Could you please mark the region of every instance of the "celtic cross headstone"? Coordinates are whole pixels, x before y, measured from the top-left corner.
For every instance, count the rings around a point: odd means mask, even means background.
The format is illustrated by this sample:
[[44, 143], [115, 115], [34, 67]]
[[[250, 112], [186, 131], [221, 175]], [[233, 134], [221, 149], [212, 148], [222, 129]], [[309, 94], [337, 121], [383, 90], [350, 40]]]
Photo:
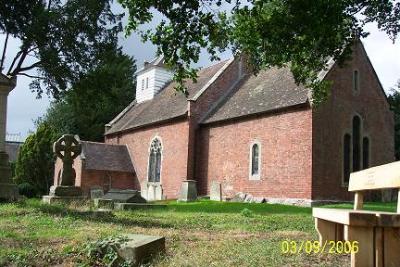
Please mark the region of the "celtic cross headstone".
[[75, 186], [76, 173], [73, 167], [74, 160], [81, 154], [82, 150], [82, 146], [80, 142], [79, 137], [71, 134], [65, 134], [55, 142], [53, 146], [53, 150], [57, 157], [61, 159], [62, 163], [61, 175], [60, 176], [57, 183], [50, 187], [50, 191], [48, 196], [43, 196], [43, 201], [50, 204], [54, 202], [68, 202], [83, 199], [83, 192], [80, 186]]
[[59, 139], [54, 143], [53, 149], [55, 154], [62, 160], [63, 164], [61, 175], [61, 179], [60, 186], [75, 186], [75, 178], [76, 174], [73, 165], [74, 159], [79, 156], [83, 148], [79, 142], [79, 138], [78, 138], [71, 134], [65, 134]]

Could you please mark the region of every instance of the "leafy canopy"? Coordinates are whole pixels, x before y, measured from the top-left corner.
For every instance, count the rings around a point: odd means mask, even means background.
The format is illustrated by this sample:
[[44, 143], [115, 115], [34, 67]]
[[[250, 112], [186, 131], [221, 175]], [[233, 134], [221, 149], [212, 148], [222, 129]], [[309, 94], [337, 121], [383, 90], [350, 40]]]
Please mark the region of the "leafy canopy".
[[399, 80], [394, 88], [392, 88], [392, 93], [388, 98], [389, 103], [391, 107], [391, 109], [394, 113], [395, 131], [395, 155], [397, 160], [400, 160], [400, 80]]
[[83, 77], [73, 85], [72, 89], [65, 93], [59, 100], [52, 103], [43, 118], [39, 119], [38, 124], [45, 123], [51, 125], [56, 131], [59, 136], [66, 133], [78, 134], [82, 140], [93, 141], [103, 141], [104, 125], [109, 122], [129, 104], [135, 98], [135, 83], [134, 74], [136, 71], [135, 61], [130, 57], [122, 53], [121, 49], [113, 49], [102, 54], [98, 60], [97, 67], [90, 71]]
[[[349, 56], [353, 38], [366, 37], [364, 25], [370, 22], [376, 22], [379, 29], [385, 31], [392, 40], [396, 40], [400, 27], [400, 3], [393, 0], [378, 1], [374, 0], [206, 0], [168, 1], [146, 0], [118, 0], [129, 12], [129, 21], [126, 32], [139, 32], [144, 40], [149, 40], [158, 47], [158, 53], [164, 55], [169, 66], [176, 70], [175, 80], [180, 82], [179, 90], [186, 91], [182, 81], [187, 78], [196, 78], [196, 70], [190, 67], [193, 62], [197, 62], [202, 48], [209, 52], [211, 59], [218, 59], [218, 52], [230, 49], [235, 53], [239, 51], [248, 55], [255, 72], [267, 67], [289, 65], [297, 82], [307, 84], [314, 88], [314, 95], [322, 98], [328, 86], [318, 81], [317, 73], [326, 66], [327, 61], [332, 57], [340, 62]], [[154, 29], [142, 30], [139, 26], [152, 21], [154, 10], [162, 15], [163, 19]]]
[[[34, 78], [30, 88], [40, 95], [45, 90], [57, 97], [61, 91], [66, 90], [70, 84], [76, 81], [96, 64], [95, 59], [105, 51], [116, 44], [118, 39], [118, 33], [122, 30], [121, 21], [122, 15], [113, 13], [111, 6], [112, 0], [40, 0], [18, 1], [0, 1], [0, 33], [19, 39], [22, 43], [17, 54], [10, 58], [10, 65], [6, 68], [3, 56], [0, 63], [2, 73], [11, 76], [23, 75]], [[5, 42], [3, 53], [7, 58], [7, 42]], [[31, 73], [32, 69], [37, 69], [37, 76]], [[27, 59], [31, 57], [35, 58], [33, 62]]]

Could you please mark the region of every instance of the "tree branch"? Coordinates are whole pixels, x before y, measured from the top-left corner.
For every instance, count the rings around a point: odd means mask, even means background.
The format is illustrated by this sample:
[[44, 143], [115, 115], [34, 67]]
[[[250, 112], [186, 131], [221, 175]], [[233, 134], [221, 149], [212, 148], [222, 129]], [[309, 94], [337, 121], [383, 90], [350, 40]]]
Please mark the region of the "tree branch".
[[30, 70], [37, 67], [41, 64], [41, 61], [38, 61], [29, 66], [25, 67], [21, 67], [17, 70], [19, 71], [15, 73], [15, 75], [20, 73], [24, 71]]
[[9, 35], [8, 31], [6, 34], [5, 43], [3, 49], [3, 50], [0, 66], [0, 72], [4, 71], [3, 70], [4, 63], [5, 59], [5, 56], [7, 48], [9, 36]]
[[46, 78], [38, 76], [27, 74], [28, 73], [23, 73], [19, 72], [18, 75], [26, 76], [26, 77], [38, 79], [44, 79]]
[[15, 63], [16, 63], [17, 59], [19, 58], [22, 53], [22, 51], [19, 51], [14, 58], [11, 64], [7, 73], [7, 75], [10, 75]]

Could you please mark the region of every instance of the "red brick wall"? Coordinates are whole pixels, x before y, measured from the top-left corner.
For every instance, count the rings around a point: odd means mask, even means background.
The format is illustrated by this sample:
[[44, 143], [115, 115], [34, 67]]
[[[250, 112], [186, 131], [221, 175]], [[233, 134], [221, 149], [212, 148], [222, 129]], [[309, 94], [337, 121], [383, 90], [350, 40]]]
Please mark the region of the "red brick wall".
[[187, 178], [188, 139], [188, 133], [189, 129], [187, 120], [175, 122], [148, 127], [149, 128], [142, 128], [119, 135], [119, 143], [117, 137], [107, 136], [106, 143], [119, 144], [126, 144], [129, 150], [137, 176], [140, 182], [147, 181], [147, 175], [149, 148], [152, 140], [156, 137], [160, 138], [162, 145], [161, 180], [164, 192], [164, 196], [169, 199], [174, 199], [178, 198], [180, 190], [181, 182]]
[[83, 170], [82, 175], [83, 178], [81, 184], [82, 189], [84, 192], [84, 194], [90, 196], [90, 188], [98, 186], [102, 187], [105, 192], [112, 188], [115, 189], [133, 189], [140, 190], [140, 186], [138, 181], [135, 175], [131, 173], [117, 172], [102, 171], [94, 170]]
[[[361, 45], [357, 45], [352, 58], [342, 69], [337, 65], [327, 74], [327, 79], [334, 82], [329, 100], [313, 112], [313, 199], [351, 199], [352, 194], [348, 193], [346, 186], [342, 186], [343, 162], [343, 136], [345, 132], [351, 133], [353, 116], [358, 113], [363, 119], [364, 134], [370, 138], [370, 167], [394, 161], [394, 131], [393, 116], [376, 77], [364, 51]], [[352, 83], [353, 72], [354, 68], [359, 70], [360, 91], [358, 95], [353, 94]]]
[[[81, 187], [83, 191], [86, 196], [90, 196], [90, 189], [93, 187], [98, 186], [102, 187], [107, 192], [110, 188], [123, 189], [133, 189], [140, 190], [140, 185], [134, 173], [115, 172], [92, 170], [88, 170], [82, 169], [82, 160], [78, 156], [74, 161], [73, 166], [76, 172], [75, 186]], [[62, 167], [62, 163], [60, 159], [57, 159], [55, 164], [54, 185], [59, 185], [58, 176], [60, 171]]]
[[212, 84], [194, 101], [193, 100], [189, 101], [189, 118], [190, 128], [188, 168], [188, 177], [194, 177], [196, 176], [194, 172], [196, 163], [199, 159], [197, 159], [196, 143], [198, 130], [198, 124], [210, 110], [216, 105], [217, 105], [222, 98], [224, 96], [237, 85], [239, 80], [248, 72], [247, 62], [246, 64], [244, 57], [237, 57], [234, 61], [229, 64]]
[[[312, 113], [310, 108], [305, 107], [300, 109], [293, 109], [286, 112], [259, 117], [227, 124], [214, 125], [202, 128], [198, 144], [199, 153], [197, 171], [200, 193], [205, 194], [209, 193], [210, 183], [213, 179], [221, 182], [224, 196], [231, 197], [237, 192], [250, 193], [254, 196], [277, 198], [294, 198], [311, 199], [311, 160], [312, 142], [311, 138], [312, 124]], [[250, 147], [253, 141], [258, 141], [261, 145], [261, 177], [259, 181], [249, 180]]]

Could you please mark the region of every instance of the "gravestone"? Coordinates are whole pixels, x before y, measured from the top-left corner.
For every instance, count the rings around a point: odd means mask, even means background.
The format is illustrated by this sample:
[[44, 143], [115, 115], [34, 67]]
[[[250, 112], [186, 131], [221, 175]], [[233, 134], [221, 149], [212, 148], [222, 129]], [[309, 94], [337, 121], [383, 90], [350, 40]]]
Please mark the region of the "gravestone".
[[146, 199], [145, 199], [141, 196], [140, 191], [127, 189], [126, 190], [116, 189], [110, 189], [105, 195], [100, 198], [94, 199], [94, 203], [97, 208], [110, 208], [110, 209], [114, 208], [114, 204], [117, 203], [146, 203]]
[[104, 196], [104, 190], [100, 187], [94, 187], [90, 189], [90, 197], [91, 199], [95, 199], [100, 198]]
[[17, 186], [12, 182], [11, 171], [11, 167], [9, 163], [9, 157], [5, 149], [6, 130], [7, 108], [7, 104], [8, 94], [15, 88], [16, 84], [16, 80], [0, 74], [0, 200], [13, 201], [18, 200], [19, 196]]
[[210, 200], [218, 201], [222, 201], [222, 190], [221, 183], [220, 183], [216, 181], [212, 181], [211, 183], [210, 194]]
[[120, 248], [118, 250], [118, 254], [126, 261], [131, 262], [132, 266], [142, 266], [150, 261], [157, 256], [165, 253], [165, 237], [143, 235], [129, 234], [125, 236], [127, 241], [121, 244]]
[[197, 194], [196, 181], [192, 180], [187, 180], [182, 182], [180, 194], [178, 201], [185, 202], [196, 201], [197, 199]]
[[244, 202], [247, 196], [248, 195], [242, 192], [237, 192], [239, 193], [236, 193], [234, 197], [230, 200], [233, 202]]
[[80, 155], [82, 148], [79, 142], [79, 137], [69, 134], [65, 134], [59, 139], [54, 143], [53, 148], [54, 153], [62, 160], [63, 166], [61, 172], [60, 180], [60, 185], [53, 185], [50, 189], [49, 196], [43, 196], [43, 201], [47, 203], [58, 202], [66, 202], [83, 199], [83, 193], [80, 187], [75, 186], [76, 173], [73, 167], [74, 159]]

